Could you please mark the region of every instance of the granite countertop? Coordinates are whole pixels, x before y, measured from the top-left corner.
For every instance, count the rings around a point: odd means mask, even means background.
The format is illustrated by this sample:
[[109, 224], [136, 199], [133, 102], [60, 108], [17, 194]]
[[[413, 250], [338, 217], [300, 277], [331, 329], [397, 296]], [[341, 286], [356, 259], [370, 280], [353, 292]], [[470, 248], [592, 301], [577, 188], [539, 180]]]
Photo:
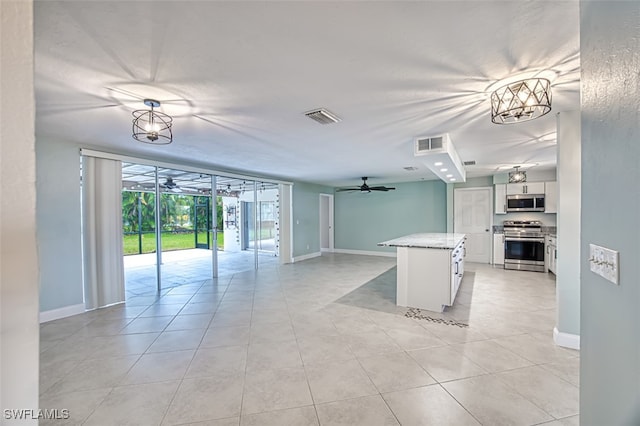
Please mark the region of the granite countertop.
[[449, 233], [420, 233], [408, 235], [376, 244], [379, 246], [406, 247], [442, 249], [453, 249], [465, 238], [465, 234]]

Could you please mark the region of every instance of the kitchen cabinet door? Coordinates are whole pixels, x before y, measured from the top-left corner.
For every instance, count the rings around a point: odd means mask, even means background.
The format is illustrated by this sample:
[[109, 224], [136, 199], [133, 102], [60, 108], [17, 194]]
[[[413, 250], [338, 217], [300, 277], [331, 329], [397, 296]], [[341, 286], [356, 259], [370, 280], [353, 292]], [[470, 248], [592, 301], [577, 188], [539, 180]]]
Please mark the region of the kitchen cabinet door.
[[557, 181], [550, 181], [545, 183], [545, 213], [557, 213]]
[[494, 189], [495, 201], [494, 210], [494, 214], [506, 214], [506, 193], [507, 185], [505, 184], [496, 184]]
[[493, 265], [504, 265], [504, 234], [497, 234], [497, 233], [493, 235]]
[[545, 182], [530, 182], [528, 183], [513, 183], [507, 184], [507, 195], [526, 194], [545, 194]]

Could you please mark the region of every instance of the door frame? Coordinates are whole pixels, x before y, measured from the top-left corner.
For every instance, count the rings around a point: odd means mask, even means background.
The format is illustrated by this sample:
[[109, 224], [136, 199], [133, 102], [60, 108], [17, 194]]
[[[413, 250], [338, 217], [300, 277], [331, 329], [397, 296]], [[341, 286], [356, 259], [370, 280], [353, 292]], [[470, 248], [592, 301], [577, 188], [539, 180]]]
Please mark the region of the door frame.
[[493, 210], [494, 203], [493, 202], [493, 187], [489, 186], [485, 186], [482, 187], [454, 188], [453, 205], [453, 233], [457, 232], [456, 227], [456, 207], [455, 202], [456, 198], [456, 194], [458, 191], [467, 192], [481, 190], [488, 190], [489, 194], [489, 200], [487, 208], [488, 209], [489, 225], [489, 234], [487, 251], [488, 255], [488, 264], [492, 264], [493, 242], [493, 232], [492, 232], [494, 223]]
[[[334, 210], [334, 194], [329, 194], [321, 193], [319, 196], [319, 232], [320, 252], [333, 252], [335, 248], [335, 243]], [[323, 229], [323, 199], [327, 200], [328, 208], [328, 230]], [[323, 234], [325, 231], [328, 232], [328, 248], [323, 248], [322, 246]]]

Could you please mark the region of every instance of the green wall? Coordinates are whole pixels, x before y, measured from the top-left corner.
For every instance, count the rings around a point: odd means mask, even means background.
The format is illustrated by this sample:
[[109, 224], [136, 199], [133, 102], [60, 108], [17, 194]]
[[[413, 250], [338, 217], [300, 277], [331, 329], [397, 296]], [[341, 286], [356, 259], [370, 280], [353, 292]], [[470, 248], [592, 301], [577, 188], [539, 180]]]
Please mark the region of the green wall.
[[40, 312], [76, 305], [83, 303], [83, 290], [81, 236], [80, 160], [79, 147], [73, 144], [50, 141], [36, 140], [36, 163], [37, 231], [40, 277]]
[[320, 193], [333, 194], [333, 188], [320, 185], [312, 184], [301, 182], [295, 182], [293, 186], [292, 197], [292, 206], [293, 212], [292, 216], [293, 240], [293, 257], [296, 257], [320, 252], [320, 234], [319, 213]]
[[[640, 208], [640, 115], [637, 95], [640, 91], [640, 32], [639, 28], [640, 2], [583, 1], [580, 6], [581, 12], [581, 140], [582, 144], [581, 171], [581, 247], [580, 418], [581, 425], [640, 425], [640, 228], [638, 224]], [[589, 258], [589, 243], [619, 251], [619, 273], [618, 286], [590, 271]]]
[[335, 221], [335, 249], [370, 251], [394, 252], [396, 248], [378, 247], [376, 243], [412, 233], [427, 232], [446, 232], [447, 219], [446, 221], [447, 206], [446, 185], [440, 180], [404, 183], [385, 184], [396, 187], [395, 191], [383, 192], [361, 193], [337, 192], [334, 201]]

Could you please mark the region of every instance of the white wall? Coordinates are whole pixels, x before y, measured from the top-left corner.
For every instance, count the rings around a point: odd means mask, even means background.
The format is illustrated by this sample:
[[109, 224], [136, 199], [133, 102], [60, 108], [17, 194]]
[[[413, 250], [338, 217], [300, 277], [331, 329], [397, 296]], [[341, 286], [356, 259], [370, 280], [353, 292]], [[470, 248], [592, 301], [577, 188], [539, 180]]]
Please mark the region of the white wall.
[[[0, 102], [0, 185], [1, 194], [0, 237], [0, 320], [1, 324], [0, 339], [0, 409], [38, 409], [39, 368], [38, 269], [36, 242], [36, 216], [35, 159], [35, 106], [33, 84], [33, 4], [29, 1], [4, 1], [0, 1], [0, 90], [2, 94]], [[37, 424], [37, 420], [7, 420], [2, 412], [2, 424]]]
[[558, 345], [579, 349], [580, 324], [580, 224], [581, 182], [580, 111], [560, 112], [557, 117], [558, 139], [557, 149], [558, 201], [557, 228], [558, 259], [556, 283], [557, 303], [557, 322], [553, 337]]

